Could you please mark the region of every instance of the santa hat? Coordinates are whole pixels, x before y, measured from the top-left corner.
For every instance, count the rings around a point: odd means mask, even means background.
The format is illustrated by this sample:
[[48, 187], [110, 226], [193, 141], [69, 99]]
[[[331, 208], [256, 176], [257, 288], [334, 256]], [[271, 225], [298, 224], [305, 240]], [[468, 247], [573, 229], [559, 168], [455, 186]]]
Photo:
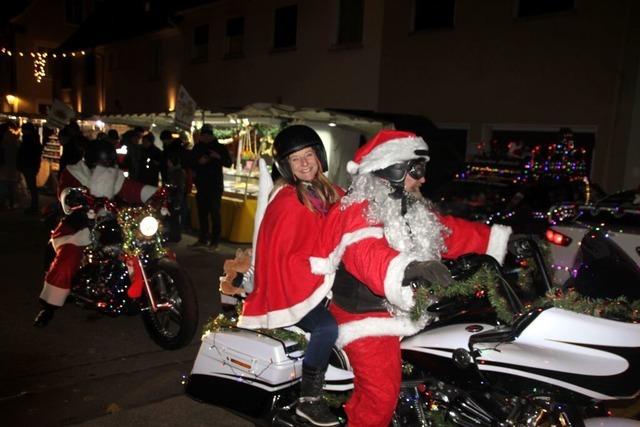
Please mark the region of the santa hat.
[[424, 157], [427, 162], [429, 158], [426, 154], [428, 147], [425, 141], [420, 137], [411, 132], [383, 129], [376, 134], [371, 140], [357, 150], [353, 160], [347, 163], [347, 171], [351, 174], [363, 174], [383, 169], [392, 165], [420, 157]]

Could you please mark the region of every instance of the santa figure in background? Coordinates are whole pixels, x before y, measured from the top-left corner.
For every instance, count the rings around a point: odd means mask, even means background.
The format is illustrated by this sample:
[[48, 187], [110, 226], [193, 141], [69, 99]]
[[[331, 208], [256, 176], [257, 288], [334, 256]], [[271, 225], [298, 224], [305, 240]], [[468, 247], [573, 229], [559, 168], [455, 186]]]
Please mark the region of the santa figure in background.
[[82, 188], [95, 197], [111, 199], [117, 197], [128, 203], [144, 203], [156, 193], [157, 187], [146, 185], [126, 178], [121, 170], [115, 167], [116, 153], [111, 142], [95, 140], [89, 143], [83, 160], [68, 166], [61, 174], [59, 179], [58, 196], [66, 216], [60, 222], [52, 234], [51, 241], [56, 254], [49, 270], [46, 275], [40, 298], [42, 309], [37, 315], [34, 321], [34, 326], [43, 327], [49, 323], [58, 307], [62, 306], [70, 292], [72, 278], [80, 266], [84, 247], [90, 243], [90, 233], [87, 227], [87, 212], [83, 209], [76, 209], [84, 204], [84, 196], [78, 189]]
[[321, 257], [309, 259], [315, 274], [335, 275], [330, 310], [339, 324], [338, 345], [345, 349], [354, 372], [354, 392], [345, 406], [349, 427], [389, 426], [396, 405], [401, 382], [400, 337], [412, 335], [421, 330], [429, 320], [425, 317], [415, 322], [410, 320], [408, 313], [414, 303], [413, 286], [418, 280], [447, 286], [452, 280], [449, 271], [441, 262], [441, 257], [454, 258], [469, 253], [486, 253], [503, 262], [511, 229], [500, 225], [489, 226], [439, 214], [420, 194], [419, 188], [425, 181], [428, 148], [423, 139], [410, 132], [382, 130], [358, 150], [347, 168], [354, 178], [348, 192], [342, 199], [340, 209], [332, 210], [325, 221]]

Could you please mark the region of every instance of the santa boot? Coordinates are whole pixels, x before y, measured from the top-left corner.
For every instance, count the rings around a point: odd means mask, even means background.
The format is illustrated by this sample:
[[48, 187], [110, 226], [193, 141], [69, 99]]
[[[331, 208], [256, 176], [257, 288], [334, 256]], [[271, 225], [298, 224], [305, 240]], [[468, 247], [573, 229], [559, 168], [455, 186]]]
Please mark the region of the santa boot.
[[330, 410], [322, 398], [322, 394], [325, 370], [308, 367], [303, 364], [303, 368], [301, 386], [301, 391], [296, 410], [296, 414], [317, 426], [334, 426], [339, 425], [338, 419]]
[[39, 300], [43, 308], [40, 311], [36, 316], [33, 323], [34, 327], [39, 327], [41, 328], [47, 326], [54, 316], [55, 311], [58, 307], [48, 303], [43, 300]]

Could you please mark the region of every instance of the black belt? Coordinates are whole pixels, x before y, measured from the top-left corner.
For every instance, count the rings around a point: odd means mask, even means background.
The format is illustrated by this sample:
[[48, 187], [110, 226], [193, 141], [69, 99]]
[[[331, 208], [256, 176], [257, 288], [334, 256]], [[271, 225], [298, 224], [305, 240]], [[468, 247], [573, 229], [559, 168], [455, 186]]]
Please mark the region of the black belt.
[[333, 288], [332, 287], [333, 297], [332, 301], [342, 309], [351, 313], [382, 312], [386, 312], [387, 310], [384, 298], [374, 294], [370, 289], [347, 271], [341, 263], [336, 273]]

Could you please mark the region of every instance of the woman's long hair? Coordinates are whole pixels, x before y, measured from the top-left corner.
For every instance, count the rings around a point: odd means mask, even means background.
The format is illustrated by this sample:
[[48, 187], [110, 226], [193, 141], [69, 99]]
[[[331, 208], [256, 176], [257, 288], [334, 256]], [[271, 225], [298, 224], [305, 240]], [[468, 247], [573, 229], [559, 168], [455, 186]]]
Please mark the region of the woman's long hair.
[[316, 160], [318, 163], [318, 170], [315, 177], [311, 182], [299, 180], [294, 176], [294, 183], [291, 183], [281, 178], [277, 180], [271, 193], [273, 195], [276, 190], [282, 186], [290, 184], [295, 187], [298, 200], [312, 212], [317, 212], [310, 198], [311, 192], [315, 193], [315, 197], [319, 198], [326, 208], [337, 202], [340, 198], [339, 193], [329, 180], [323, 173], [320, 163], [316, 155]]
[[337, 191], [326, 176], [323, 174], [321, 169], [318, 169], [318, 172], [315, 178], [310, 182], [302, 181], [296, 179], [295, 183], [296, 193], [299, 201], [313, 212], [317, 211], [310, 199], [311, 192], [315, 193], [315, 196], [320, 199], [325, 207], [327, 208], [338, 201], [340, 197]]

